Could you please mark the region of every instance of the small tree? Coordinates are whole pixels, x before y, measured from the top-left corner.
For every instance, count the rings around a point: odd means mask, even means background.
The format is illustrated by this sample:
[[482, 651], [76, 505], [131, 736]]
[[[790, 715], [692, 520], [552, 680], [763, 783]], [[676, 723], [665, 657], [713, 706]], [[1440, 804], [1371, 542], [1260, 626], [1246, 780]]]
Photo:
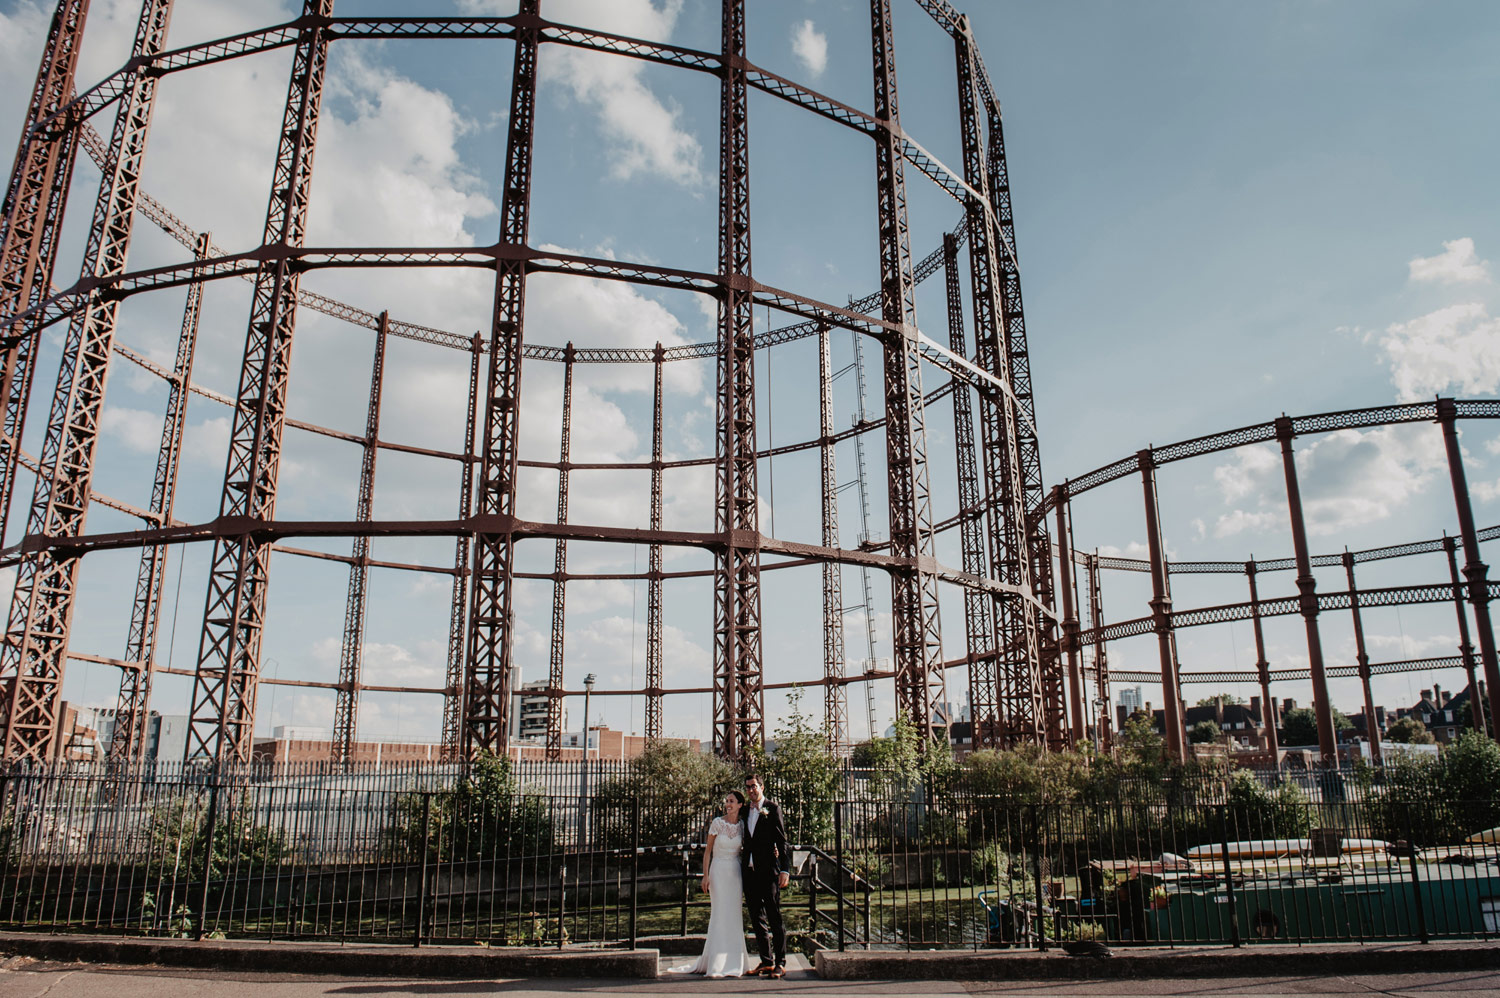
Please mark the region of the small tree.
[[1408, 716], [1397, 720], [1389, 726], [1384, 736], [1387, 741], [1404, 744], [1434, 744], [1435, 739], [1420, 719]]
[[1463, 732], [1444, 752], [1440, 781], [1443, 793], [1453, 807], [1454, 833], [1464, 836], [1500, 825], [1500, 745], [1476, 731]]
[[487, 753], [479, 756], [449, 790], [402, 793], [394, 803], [391, 823], [384, 832], [385, 850], [389, 856], [409, 859], [426, 853], [434, 858], [490, 860], [549, 851], [552, 839], [552, 815], [545, 797], [522, 790], [513, 776], [509, 759]]
[[1307, 797], [1296, 784], [1288, 782], [1269, 789], [1251, 772], [1239, 769], [1231, 777], [1225, 792], [1230, 822], [1229, 837], [1256, 838], [1300, 837], [1307, 834], [1311, 824]]
[[1194, 724], [1188, 732], [1189, 741], [1194, 744], [1205, 744], [1218, 742], [1222, 737], [1222, 730], [1215, 720], [1207, 719]]
[[719, 813], [723, 797], [734, 785], [734, 773], [722, 759], [696, 751], [683, 742], [657, 742], [631, 761], [625, 774], [604, 782], [590, 803], [607, 845], [620, 846], [630, 844], [630, 808], [641, 807], [640, 838], [641, 844], [666, 845], [698, 837], [710, 815]]
[[[1309, 708], [1298, 708], [1284, 714], [1282, 718], [1281, 739], [1282, 744], [1292, 746], [1317, 744], [1319, 739], [1315, 712]], [[1353, 729], [1353, 724], [1344, 714], [1336, 709], [1331, 709], [1335, 738], [1340, 731]]]
[[1245, 703], [1244, 699], [1230, 693], [1222, 693], [1212, 696], [1200, 699], [1196, 702], [1196, 706], [1203, 707], [1211, 707], [1221, 702], [1226, 705], [1239, 704]]
[[799, 843], [825, 843], [831, 840], [833, 828], [833, 808], [842, 787], [842, 774], [838, 760], [828, 751], [828, 734], [821, 728], [815, 728], [801, 709], [802, 693], [798, 690], [789, 695], [790, 709], [787, 717], [775, 731], [775, 751], [768, 754], [758, 746], [753, 747], [748, 762], [765, 778], [767, 791], [783, 808], [789, 839]]

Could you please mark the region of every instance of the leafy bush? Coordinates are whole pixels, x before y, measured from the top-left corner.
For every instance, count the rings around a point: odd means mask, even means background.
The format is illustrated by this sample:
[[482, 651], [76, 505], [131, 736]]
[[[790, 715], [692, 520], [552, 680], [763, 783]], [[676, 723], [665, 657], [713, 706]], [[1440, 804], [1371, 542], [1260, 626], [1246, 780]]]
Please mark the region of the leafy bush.
[[1433, 744], [1436, 740], [1420, 719], [1413, 717], [1405, 717], [1399, 719], [1390, 725], [1384, 736], [1387, 741], [1404, 744]]
[[640, 807], [640, 842], [644, 845], [667, 845], [701, 838], [710, 817], [720, 812], [723, 797], [736, 785], [735, 774], [724, 760], [695, 751], [682, 742], [662, 742], [651, 745], [629, 764], [626, 774], [604, 782], [591, 801], [597, 831], [606, 847], [622, 847], [631, 844], [631, 817], [634, 807]]
[[766, 793], [782, 806], [790, 842], [825, 845], [831, 842], [833, 833], [833, 809], [842, 789], [842, 772], [839, 760], [828, 751], [828, 735], [824, 730], [814, 727], [801, 710], [801, 692], [795, 690], [790, 697], [789, 716], [775, 732], [775, 751], [767, 754], [760, 746], [753, 747], [747, 760], [751, 769], [761, 774], [766, 783]]
[[535, 855], [551, 851], [553, 830], [550, 803], [539, 794], [523, 791], [515, 781], [508, 758], [485, 754], [477, 758], [449, 790], [402, 793], [394, 804], [391, 824], [384, 830], [385, 851], [390, 858], [412, 861], [424, 854], [445, 860], [494, 860], [516, 855]]
[[1218, 742], [1223, 736], [1222, 730], [1215, 720], [1203, 720], [1193, 725], [1188, 732], [1188, 740], [1194, 744], [1208, 744]]
[[1299, 838], [1307, 835], [1311, 826], [1309, 800], [1296, 784], [1288, 782], [1272, 788], [1267, 787], [1252, 773], [1242, 770], [1233, 774], [1226, 790], [1227, 814], [1230, 824], [1227, 835], [1231, 838]]

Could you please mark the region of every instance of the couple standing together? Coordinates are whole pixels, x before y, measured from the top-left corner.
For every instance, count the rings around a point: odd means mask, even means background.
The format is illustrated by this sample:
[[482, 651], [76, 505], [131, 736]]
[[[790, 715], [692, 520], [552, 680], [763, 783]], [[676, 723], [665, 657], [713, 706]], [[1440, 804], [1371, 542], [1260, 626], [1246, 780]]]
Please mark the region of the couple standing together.
[[[724, 816], [713, 819], [708, 834], [701, 887], [711, 895], [711, 911], [704, 951], [696, 963], [678, 970], [714, 977], [741, 976], [765, 976], [779, 978], [785, 975], [786, 942], [778, 892], [789, 884], [791, 855], [781, 808], [765, 796], [763, 779], [754, 773], [745, 779], [745, 794], [732, 790], [724, 801]], [[740, 900], [742, 895], [751, 917], [760, 956], [759, 965], [750, 970], [745, 944]]]

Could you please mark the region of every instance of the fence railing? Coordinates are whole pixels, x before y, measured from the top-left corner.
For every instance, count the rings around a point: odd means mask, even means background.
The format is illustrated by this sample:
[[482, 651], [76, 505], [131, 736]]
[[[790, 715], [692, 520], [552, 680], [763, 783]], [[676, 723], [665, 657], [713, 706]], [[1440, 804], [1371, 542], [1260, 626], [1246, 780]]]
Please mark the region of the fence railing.
[[[176, 771], [41, 770], [0, 775], [0, 928], [53, 931], [550, 946], [634, 946], [646, 939], [704, 932], [709, 899], [695, 891], [710, 808], [657, 794], [626, 799], [523, 792], [452, 771], [413, 770], [398, 780], [325, 772], [262, 777], [188, 768]], [[1148, 798], [1060, 804], [918, 795], [902, 800], [843, 799], [808, 803], [798, 817], [794, 882], [782, 901], [794, 945], [804, 948], [1046, 947], [1087, 939], [1116, 945], [1247, 944], [1500, 936], [1500, 831], [1495, 800], [1411, 806], [1387, 796], [1296, 795], [1246, 803]]]

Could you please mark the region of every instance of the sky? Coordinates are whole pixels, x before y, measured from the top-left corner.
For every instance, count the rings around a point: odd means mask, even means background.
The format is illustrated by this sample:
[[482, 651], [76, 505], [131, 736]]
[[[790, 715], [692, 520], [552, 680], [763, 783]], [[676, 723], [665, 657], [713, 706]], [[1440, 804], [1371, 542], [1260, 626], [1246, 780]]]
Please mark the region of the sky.
[[[1500, 99], [1500, 9], [1486, 2], [1053, 3], [967, 0], [965, 8], [1002, 102], [1045, 481], [1053, 485], [1142, 449], [1269, 419], [1447, 395], [1490, 398], [1500, 386], [1500, 323], [1495, 267], [1500, 221], [1492, 189], [1500, 139], [1487, 124]], [[496, 239], [513, 48], [508, 41], [334, 42], [315, 165], [308, 245], [483, 245]], [[711, 76], [544, 45], [537, 122], [532, 245], [705, 271], [716, 269], [718, 90]], [[761, 93], [750, 95], [753, 273], [759, 281], [837, 303], [877, 286], [874, 163], [869, 140]], [[142, 186], [229, 252], [258, 244], [291, 54], [284, 49], [170, 77], [161, 83]], [[1426, 539], [1457, 530], [1438, 429], [1416, 425], [1298, 439], [1298, 467], [1314, 554]], [[1159, 473], [1164, 539], [1174, 560], [1288, 557], [1291, 547], [1278, 455], [1263, 445], [1171, 465]], [[699, 343], [714, 337], [713, 303], [698, 295], [539, 275], [528, 283], [527, 339], [585, 346]], [[871, 107], [868, 5], [850, 0], [750, 0], [749, 59], [863, 110]], [[336, 679], [348, 568], [336, 562], [275, 556], [262, 674], [304, 680]], [[364, 681], [392, 685], [441, 686], [450, 600], [447, 576], [372, 570]], [[450, 452], [461, 447], [469, 358], [463, 353], [393, 338], [388, 349], [381, 438]], [[297, 321], [290, 416], [354, 433], [363, 432], [374, 339], [368, 331], [304, 310]], [[303, 288], [465, 335], [488, 327], [494, 276], [478, 271], [310, 273]], [[566, 687], [595, 672], [602, 690], [645, 681], [645, 583], [580, 582], [569, 585]], [[895, 0], [902, 125], [945, 164], [961, 164], [950, 42], [913, 2]], [[157, 378], [120, 362], [109, 380], [95, 490], [146, 506], [166, 391]], [[639, 460], [650, 455], [650, 366], [576, 369], [573, 460]], [[813, 568], [767, 572], [764, 601], [765, 680], [778, 683], [821, 676], [819, 572]], [[353, 444], [288, 430], [276, 513], [295, 519], [352, 518], [360, 454]], [[718, 48], [718, 5], [698, 0], [543, 0], [544, 15], [561, 22], [712, 50]], [[817, 436], [816, 351], [803, 340], [759, 357], [757, 412], [763, 446]], [[118, 657], [128, 628], [135, 555], [90, 554], [82, 573], [72, 649]], [[450, 518], [458, 511], [453, 463], [382, 450], [377, 467], [376, 518]], [[0, 136], [18, 136], [50, 10], [26, 0], [0, 0]], [[230, 422], [222, 405], [193, 397], [176, 517], [196, 523], [216, 516]], [[711, 592], [706, 579], [665, 584], [666, 685], [709, 685]], [[235, 279], [207, 286], [195, 381], [224, 393], [236, 388], [251, 286]], [[816, 451], [761, 463], [762, 532], [815, 543], [819, 535]], [[1458, 634], [1451, 606], [1367, 610], [1364, 625], [1373, 661], [1454, 654]], [[684, 361], [667, 366], [665, 443], [669, 458], [713, 454], [713, 366]], [[159, 661], [190, 669], [197, 659], [209, 548], [173, 550]], [[1079, 547], [1139, 556], [1145, 540], [1139, 487], [1130, 479], [1080, 497], [1073, 517]], [[570, 521], [643, 526], [650, 478], [644, 472], [573, 472]], [[169, 45], [184, 45], [290, 19], [287, 3], [199, 0], [175, 11]], [[523, 376], [522, 457], [556, 459], [562, 369], [528, 361]], [[166, 364], [175, 350], [183, 291], [136, 296], [122, 308], [118, 340]], [[360, 737], [436, 740], [441, 708], [435, 696], [364, 694]], [[78, 78], [87, 85], [125, 61], [137, 12], [132, 0], [94, 0]], [[1461, 438], [1479, 525], [1500, 523], [1500, 428], [1470, 420]], [[1182, 669], [1250, 668], [1256, 653], [1246, 624], [1180, 631]], [[546, 676], [550, 583], [517, 585], [517, 654], [525, 681]], [[961, 217], [960, 205], [908, 167], [913, 256], [926, 256]], [[701, 468], [666, 475], [666, 528], [711, 530], [713, 481]], [[266, 685], [257, 725], [330, 726], [332, 695]], [[927, 415], [937, 518], [955, 509], [951, 410], [938, 404]], [[80, 161], [56, 281], [72, 283], [99, 174]], [[1446, 581], [1441, 554], [1360, 565], [1360, 587]], [[63, 693], [78, 704], [113, 704], [119, 676], [111, 667], [72, 662]], [[572, 544], [571, 571], [644, 571], [644, 547]], [[1175, 576], [1178, 608], [1244, 600], [1243, 577]], [[1103, 600], [1110, 621], [1148, 614], [1145, 577], [1110, 572]], [[1376, 678], [1376, 703], [1405, 706], [1434, 680], [1455, 691], [1464, 679], [1456, 671]], [[451, 540], [377, 539], [373, 558], [450, 566]], [[1274, 669], [1307, 663], [1300, 621], [1267, 621], [1267, 654]], [[668, 700], [666, 733], [707, 738], [712, 705], [698, 695]], [[186, 252], [142, 219], [136, 225], [131, 267], [184, 261]], [[525, 472], [519, 513], [542, 521], [556, 516], [556, 474]], [[893, 692], [849, 693], [853, 735], [886, 727]], [[865, 446], [874, 538], [884, 535], [884, 441], [875, 433]], [[597, 696], [592, 721], [639, 732], [642, 698]], [[1354, 661], [1349, 620], [1327, 613], [1320, 623], [1327, 662]], [[920, 287], [918, 325], [945, 341], [941, 278]], [[1113, 669], [1155, 668], [1150, 636], [1111, 644]], [[965, 650], [961, 598], [943, 590], [944, 656]], [[186, 710], [191, 680], [160, 675], [154, 705], [167, 714]], [[889, 657], [889, 585], [874, 576], [876, 658]], [[423, 4], [423, 13], [511, 14], [515, 0]], [[857, 488], [839, 492], [843, 544], [862, 531]], [[59, 329], [51, 330], [37, 366], [41, 399], [55, 380]], [[852, 375], [835, 382], [836, 422], [847, 425], [859, 407]], [[551, 571], [552, 543], [523, 544], [519, 568]], [[89, 532], [134, 528], [128, 516], [96, 505]], [[398, 2], [339, 0], [339, 15], [394, 13]], [[848, 613], [849, 658], [865, 658], [864, 613]], [[667, 550], [669, 570], [709, 569], [706, 553]], [[1334, 705], [1358, 710], [1358, 683], [1334, 680]], [[1292, 593], [1291, 572], [1262, 579], [1263, 598]], [[837, 450], [841, 483], [856, 481], [853, 443]], [[783, 694], [767, 695], [772, 732], [792, 708]], [[38, 451], [46, 406], [35, 404], [26, 449]], [[858, 571], [844, 570], [845, 606], [862, 603]], [[940, 560], [960, 564], [956, 535], [939, 538]], [[852, 362], [852, 339], [835, 335], [835, 367]], [[878, 401], [876, 350], [865, 344], [873, 407]], [[1274, 693], [1306, 702], [1308, 683], [1284, 683]], [[1320, 592], [1346, 587], [1337, 570], [1317, 574]], [[948, 696], [963, 703], [965, 679], [953, 672]], [[758, 326], [792, 321], [757, 311]], [[821, 715], [816, 689], [800, 708]]]

